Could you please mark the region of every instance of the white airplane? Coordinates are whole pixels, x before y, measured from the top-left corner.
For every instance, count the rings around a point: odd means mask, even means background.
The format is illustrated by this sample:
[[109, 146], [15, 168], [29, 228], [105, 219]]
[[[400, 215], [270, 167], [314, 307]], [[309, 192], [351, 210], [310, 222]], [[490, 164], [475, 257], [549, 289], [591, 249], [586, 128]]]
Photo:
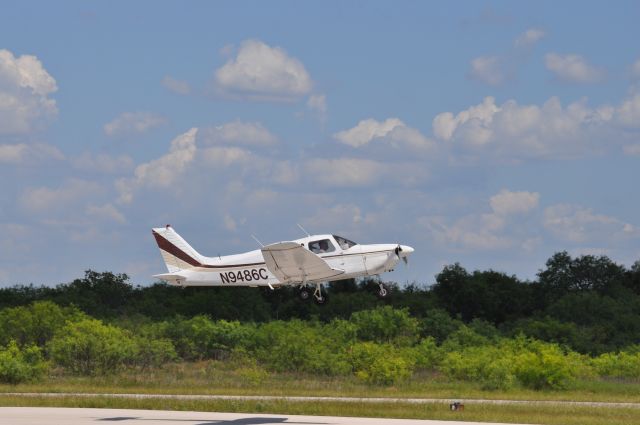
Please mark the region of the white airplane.
[[[276, 243], [264, 246], [260, 249], [234, 255], [211, 257], [202, 256], [183, 239], [171, 226], [151, 229], [169, 272], [153, 276], [178, 286], [267, 286], [272, 289], [286, 285], [299, 287], [299, 295], [304, 300], [311, 298], [310, 286], [315, 286], [314, 301], [319, 304], [326, 303], [326, 296], [321, 289], [324, 282], [375, 275], [392, 270], [401, 259], [405, 262], [414, 249], [408, 246], [396, 244], [361, 245], [339, 236], [331, 235], [312, 235], [296, 240]], [[389, 294], [389, 289], [381, 282], [378, 295], [383, 298]]]

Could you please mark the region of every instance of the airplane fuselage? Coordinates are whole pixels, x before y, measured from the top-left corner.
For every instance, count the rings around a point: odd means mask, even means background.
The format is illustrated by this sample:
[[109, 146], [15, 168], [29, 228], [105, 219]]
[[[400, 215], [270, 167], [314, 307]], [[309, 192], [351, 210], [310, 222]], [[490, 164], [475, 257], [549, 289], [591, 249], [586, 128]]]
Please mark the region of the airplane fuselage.
[[[157, 275], [157, 277], [179, 286], [262, 286], [277, 287], [282, 285], [309, 284], [318, 282], [311, 280], [305, 282], [280, 280], [269, 271], [261, 250], [254, 250], [247, 253], [218, 257], [203, 257], [195, 264], [190, 264], [189, 268], [177, 265], [177, 271], [166, 274]], [[400, 251], [404, 250], [404, 256], [413, 252], [412, 248], [395, 244], [375, 244], [367, 245], [355, 244], [342, 238], [331, 235], [315, 235], [293, 241], [313, 252], [325, 261], [332, 268], [341, 270], [345, 272], [333, 278], [324, 279], [321, 281], [331, 281], [375, 275], [393, 270], [401, 258], [397, 251], [400, 246]], [[327, 252], [322, 252], [321, 246]]]

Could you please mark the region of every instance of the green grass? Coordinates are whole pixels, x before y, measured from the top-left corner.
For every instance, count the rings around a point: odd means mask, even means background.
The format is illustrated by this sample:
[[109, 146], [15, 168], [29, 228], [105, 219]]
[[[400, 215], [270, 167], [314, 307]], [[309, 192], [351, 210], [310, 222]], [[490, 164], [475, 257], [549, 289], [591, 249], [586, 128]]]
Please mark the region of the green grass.
[[451, 412], [446, 404], [430, 404], [420, 405], [401, 403], [373, 403], [312, 402], [262, 401], [204, 401], [190, 400], [128, 399], [68, 397], [50, 398], [38, 397], [32, 398], [8, 396], [0, 396], [0, 406], [42, 406], [110, 408], [147, 409], [257, 413], [298, 415], [296, 414], [333, 416], [431, 419], [555, 425], [635, 425], [640, 423], [640, 409], [602, 408], [528, 405], [522, 406], [468, 405], [463, 412]]
[[589, 380], [578, 381], [571, 389], [560, 391], [537, 391], [521, 388], [515, 388], [508, 391], [484, 391], [479, 384], [468, 382], [452, 382], [436, 374], [417, 374], [406, 382], [390, 387], [368, 385], [352, 377], [331, 377], [286, 373], [275, 374], [257, 373], [251, 368], [230, 368], [227, 363], [211, 362], [179, 363], [148, 371], [129, 370], [113, 375], [90, 377], [70, 376], [55, 370], [49, 377], [38, 383], [14, 385], [0, 385], [0, 392], [56, 392], [194, 394], [329, 396], [443, 398], [448, 399], [471, 398], [526, 400], [556, 400], [624, 402], [640, 402], [640, 382]]
[[208, 400], [122, 399], [103, 397], [28, 397], [1, 395], [8, 392], [129, 393], [317, 396], [424, 398], [442, 398], [448, 400], [477, 398], [484, 399], [583, 401], [640, 402], [640, 382], [588, 380], [578, 382], [572, 389], [561, 391], [536, 391], [520, 388], [504, 391], [487, 391], [472, 382], [451, 382], [436, 374], [417, 374], [407, 382], [389, 387], [367, 385], [353, 377], [326, 377], [291, 373], [269, 374], [256, 367], [210, 361], [191, 363], [179, 363], [148, 371], [128, 370], [113, 375], [89, 377], [71, 376], [55, 369], [50, 376], [38, 383], [14, 385], [0, 385], [0, 406], [54, 406], [154, 409], [351, 416], [457, 420], [544, 424], [640, 424], [640, 409], [545, 405], [489, 405], [467, 404], [464, 412], [450, 412], [447, 403], [422, 404], [396, 403], [315, 402]]

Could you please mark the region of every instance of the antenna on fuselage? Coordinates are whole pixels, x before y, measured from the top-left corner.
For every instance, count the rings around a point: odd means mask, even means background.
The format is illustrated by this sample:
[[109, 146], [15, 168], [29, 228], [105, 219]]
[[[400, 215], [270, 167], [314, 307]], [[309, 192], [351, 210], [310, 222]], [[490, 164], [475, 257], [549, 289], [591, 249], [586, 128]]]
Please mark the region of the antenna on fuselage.
[[311, 236], [306, 230], [303, 226], [298, 223], [296, 223], [299, 228], [308, 236], [306, 237], [310, 237]]
[[252, 234], [251, 237], [262, 247], [264, 247], [264, 244], [259, 240], [258, 240], [256, 236]]

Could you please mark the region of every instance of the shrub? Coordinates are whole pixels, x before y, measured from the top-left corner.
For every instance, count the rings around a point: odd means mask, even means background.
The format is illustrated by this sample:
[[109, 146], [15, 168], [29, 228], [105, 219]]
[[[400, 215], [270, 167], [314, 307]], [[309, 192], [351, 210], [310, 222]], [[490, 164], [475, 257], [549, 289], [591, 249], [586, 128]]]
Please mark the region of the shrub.
[[259, 327], [256, 333], [255, 345], [249, 348], [254, 353], [259, 361], [263, 363], [270, 369], [277, 371], [288, 371], [317, 373], [331, 375], [349, 374], [350, 368], [345, 356], [345, 350], [344, 341], [337, 341], [333, 340], [325, 334], [326, 327], [316, 323], [310, 323], [297, 320], [292, 320], [287, 322], [279, 321], [267, 323]]
[[15, 384], [35, 380], [41, 377], [48, 369], [48, 363], [44, 361], [41, 351], [38, 347], [34, 345], [20, 349], [18, 345], [15, 341], [10, 341], [6, 348], [0, 350], [0, 382], [4, 383]]
[[[565, 354], [558, 345], [534, 340], [528, 340], [525, 345], [515, 356], [513, 363], [514, 373], [521, 384], [529, 388], [538, 390], [547, 388], [552, 389], [562, 389], [566, 388], [572, 384], [579, 373], [582, 360], [576, 353], [571, 353]], [[516, 345], [520, 341], [516, 339]]]
[[177, 352], [182, 358], [191, 360], [208, 359], [221, 359], [227, 357], [230, 351], [237, 347], [242, 347], [249, 344], [253, 329], [250, 325], [246, 325], [239, 322], [222, 320], [214, 321], [203, 315], [199, 315], [189, 319], [179, 318], [171, 322], [166, 323], [162, 328], [162, 335], [173, 340]]
[[432, 337], [428, 337], [421, 340], [419, 344], [411, 348], [412, 352], [411, 354], [415, 362], [416, 367], [424, 369], [434, 369], [440, 364], [443, 354], [442, 350], [438, 347], [434, 338]]
[[418, 339], [419, 333], [419, 323], [416, 319], [411, 317], [407, 308], [403, 309], [394, 309], [390, 306], [385, 306], [370, 310], [361, 311], [353, 313], [350, 320], [356, 327], [357, 337], [362, 340], [367, 341], [375, 341], [379, 343], [393, 342], [399, 345], [410, 345]]
[[136, 351], [135, 364], [144, 369], [150, 367], [158, 367], [168, 362], [175, 361], [178, 357], [172, 342], [168, 339], [153, 339], [145, 337], [139, 337], [135, 339]]
[[388, 344], [383, 345], [370, 342], [365, 342], [354, 344], [349, 353], [351, 365], [356, 377], [369, 383], [381, 385], [391, 385], [397, 383], [410, 377], [413, 371], [415, 363], [411, 356], [407, 356], [402, 352], [396, 348]]
[[49, 351], [52, 358], [56, 363], [77, 374], [89, 375], [111, 373], [126, 365], [130, 365], [135, 363], [137, 353], [135, 341], [124, 331], [116, 327], [103, 324], [100, 320], [90, 319], [85, 319], [78, 322], [67, 324], [52, 340], [49, 345]]
[[594, 358], [591, 362], [597, 374], [601, 376], [621, 378], [629, 378], [636, 379], [640, 378], [640, 353], [619, 352], [621, 353], [606, 353]]

